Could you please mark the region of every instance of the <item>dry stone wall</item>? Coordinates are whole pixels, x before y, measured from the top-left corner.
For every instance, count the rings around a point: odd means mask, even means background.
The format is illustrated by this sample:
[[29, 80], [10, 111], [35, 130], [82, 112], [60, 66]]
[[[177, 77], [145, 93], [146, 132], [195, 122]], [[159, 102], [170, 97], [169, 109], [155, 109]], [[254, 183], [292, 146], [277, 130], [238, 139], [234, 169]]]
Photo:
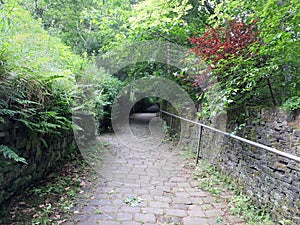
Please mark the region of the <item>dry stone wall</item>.
[[[300, 166], [298, 162], [283, 157], [267, 151], [206, 129], [203, 129], [201, 156], [215, 166], [236, 180], [237, 184], [259, 205], [268, 208], [275, 220], [279, 221], [286, 219], [291, 220], [293, 224], [300, 224]], [[222, 115], [215, 119], [212, 126], [230, 133], [237, 129], [236, 135], [277, 149], [295, 155], [300, 156], [300, 112], [296, 112], [292, 114], [287, 113], [280, 109], [248, 109], [229, 110], [226, 115]], [[196, 146], [198, 135], [198, 129], [191, 126], [189, 131], [187, 141], [192, 146]], [[242, 127], [240, 121], [244, 121]]]
[[[250, 195], [259, 205], [267, 207], [277, 221], [285, 219], [291, 220], [295, 224], [300, 224], [300, 166], [298, 162], [269, 152], [263, 149], [255, 147], [224, 136], [223, 144], [215, 162], [216, 165], [225, 172], [235, 178], [240, 185], [244, 187], [244, 191]], [[300, 114], [290, 115], [279, 109], [267, 110], [254, 110], [252, 109], [245, 113], [248, 114], [248, 121], [242, 129], [236, 134], [259, 143], [263, 144], [294, 155], [300, 156]], [[230, 124], [228, 129], [232, 131], [238, 124]], [[229, 112], [229, 117], [237, 116], [237, 112]]]
[[0, 154], [0, 205], [15, 194], [27, 186], [38, 180], [44, 176], [66, 158], [77, 152], [77, 147], [74, 138], [73, 131], [70, 131], [55, 135], [38, 135], [32, 132], [22, 124], [18, 122], [7, 119], [0, 123], [0, 145], [5, 145], [15, 149], [18, 155], [25, 158], [28, 164], [25, 164], [4, 158], [2, 154]]

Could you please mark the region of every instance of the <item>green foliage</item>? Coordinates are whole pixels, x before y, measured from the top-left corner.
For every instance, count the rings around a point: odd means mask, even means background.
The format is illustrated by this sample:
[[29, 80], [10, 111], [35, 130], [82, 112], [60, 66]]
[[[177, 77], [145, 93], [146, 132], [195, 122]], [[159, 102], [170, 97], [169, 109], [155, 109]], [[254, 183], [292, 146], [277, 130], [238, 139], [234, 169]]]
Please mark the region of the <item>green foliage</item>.
[[43, 133], [56, 133], [70, 128], [70, 106], [72, 99], [72, 92], [76, 91], [75, 78], [74, 73], [80, 71], [80, 67], [84, 64], [84, 61], [74, 54], [56, 38], [50, 37], [41, 27], [40, 22], [34, 20], [29, 13], [21, 8], [14, 1], [5, 5], [0, 14], [2, 21], [1, 27], [0, 48], [3, 53], [1, 56], [1, 62], [2, 73], [0, 74], [1, 86], [0, 116], [1, 115], [21, 122], [34, 132]]
[[263, 225], [273, 225], [275, 224], [270, 215], [270, 214], [263, 209], [256, 207], [250, 197], [242, 193], [235, 181], [231, 178], [218, 171], [215, 167], [200, 159], [198, 166], [194, 172], [194, 178], [199, 181], [199, 187], [210, 192], [212, 194], [218, 196], [222, 193], [224, 189], [231, 190], [233, 191], [233, 196], [229, 200], [228, 205], [229, 203], [231, 214], [238, 215], [245, 219], [249, 225], [254, 225], [258, 224]]
[[[112, 104], [113, 100], [121, 85], [119, 81], [108, 74], [92, 65], [93, 63], [72, 53], [69, 48], [62, 44], [59, 39], [51, 36], [42, 29], [41, 22], [34, 20], [27, 11], [24, 10], [13, 1], [10, 4], [6, 3], [0, 15], [3, 19], [0, 42], [0, 49], [2, 49], [1, 62], [0, 66], [2, 72], [0, 75], [1, 87], [0, 115], [8, 117], [21, 122], [34, 132], [43, 133], [58, 133], [71, 128], [71, 106], [95, 108], [95, 106], [102, 108], [98, 116], [103, 117], [106, 112], [104, 108]], [[83, 99], [81, 96], [86, 94], [85, 84], [93, 85], [93, 96], [87, 96], [83, 103], [76, 100]]]
[[39, 0], [37, 5], [34, 5], [32, 0], [23, 0], [19, 2], [37, 18], [41, 18], [43, 25], [51, 34], [59, 37], [77, 53], [81, 54], [96, 55], [100, 50], [106, 50], [114, 46], [116, 42], [126, 38], [125, 32], [127, 28], [126, 22], [130, 11], [131, 5], [129, 0], [98, 1], [92, 0]]
[[[188, 37], [201, 35], [215, 27], [231, 30], [228, 21], [237, 21], [248, 25], [255, 20], [259, 31], [259, 44], [245, 41], [243, 51], [236, 51], [246, 53], [251, 52], [253, 57], [243, 57], [246, 55], [241, 53], [241, 57], [227, 57], [214, 68], [214, 72], [219, 77], [221, 73], [223, 77], [222, 90], [222, 96], [225, 106], [233, 104], [241, 105], [245, 104], [252, 105], [280, 105], [287, 99], [294, 96], [299, 96], [300, 82], [298, 78], [299, 70], [299, 28], [298, 24], [299, 18], [299, 4], [297, 0], [279, 1], [269, 0], [265, 2], [261, 0], [253, 2], [242, 0], [227, 1], [213, 0], [203, 0], [199, 1], [191, 0], [179, 1], [175, 0], [161, 1], [147, 0], [143, 1], [117, 0], [110, 1], [78, 0], [74, 1], [66, 0], [61, 1], [53, 0], [39, 0], [37, 6], [30, 0], [21, 1], [22, 6], [29, 10], [37, 18], [41, 18], [42, 24], [50, 33], [60, 37], [66, 43], [72, 47], [76, 52], [91, 55], [117, 48], [126, 43], [131, 44], [141, 40], [160, 40], [172, 42], [179, 45], [189, 46]], [[141, 76], [146, 76], [150, 75], [171, 77], [176, 74], [175, 80], [186, 89], [195, 101], [205, 100], [202, 89], [193, 87], [193, 79], [186, 77], [184, 81], [178, 78], [182, 75], [172, 68], [152, 62], [145, 62], [131, 65], [116, 74], [122, 79], [135, 79]], [[236, 32], [246, 34], [250, 32]], [[218, 53], [222, 54], [222, 47]]]
[[22, 157], [18, 156], [19, 155], [15, 153], [12, 149], [7, 146], [3, 145], [0, 145], [0, 154], [1, 154], [6, 158], [11, 159], [17, 162], [21, 162], [25, 164], [27, 164], [26, 159]]
[[110, 77], [110, 78], [101, 83], [97, 83], [97, 87], [99, 91], [96, 100], [96, 111], [97, 113], [96, 118], [98, 119], [99, 123], [99, 131], [112, 131], [111, 118], [111, 112], [114, 101], [118, 94], [120, 90], [124, 85], [120, 80], [114, 77]]
[[[1, 21], [0, 28], [0, 103], [0, 120], [3, 122], [10, 120], [18, 121], [26, 127], [25, 131], [43, 138], [45, 134], [58, 135], [71, 130], [77, 126], [72, 124], [72, 107], [75, 107], [88, 110], [93, 112], [99, 120], [105, 120], [107, 125], [100, 124], [107, 130], [110, 122], [110, 112], [112, 103], [122, 84], [118, 79], [111, 76], [95, 66], [93, 61], [81, 57], [71, 52], [71, 49], [63, 44], [57, 37], [50, 36], [42, 27], [42, 22], [34, 19], [29, 12], [20, 7], [16, 1], [10, 1], [1, 6], [0, 17]], [[7, 158], [26, 163], [25, 159], [18, 156], [6, 146], [1, 146], [1, 153]], [[91, 91], [88, 86], [92, 85]], [[92, 94], [87, 94], [90, 90]], [[50, 146], [45, 145], [46, 149]]]
[[94, 114], [96, 120], [99, 125], [99, 131], [102, 132], [111, 130], [111, 108], [117, 95], [122, 87], [125, 85], [117, 78], [107, 73], [103, 68], [99, 68], [93, 64], [89, 64], [91, 65], [87, 66], [84, 74], [76, 75], [77, 83], [81, 91], [77, 96], [73, 104], [73, 109], [76, 111], [86, 111]]
[[[244, 82], [246, 86], [238, 92], [242, 94], [240, 99], [234, 103], [238, 104], [271, 105], [281, 105], [286, 99], [294, 96], [299, 97], [299, 72], [300, 46], [299, 31], [300, 31], [299, 22], [300, 15], [299, 12], [300, 6], [299, 1], [292, 0], [284, 1], [273, 1], [275, 0], [249, 2], [244, 0], [237, 0], [233, 1], [224, 1], [217, 5], [215, 9], [215, 14], [211, 15], [210, 19], [210, 23], [214, 25], [222, 26], [225, 21], [237, 20], [248, 23], [254, 20], [258, 21], [257, 26], [260, 31], [259, 36], [261, 44], [253, 46], [248, 50], [255, 53], [254, 61], [245, 60], [244, 58], [236, 61], [235, 66], [231, 68], [231, 72], [241, 75], [239, 80], [229, 78], [224, 88], [229, 92], [234, 93], [235, 89], [230, 89], [233, 84]], [[230, 64], [232, 60], [226, 60], [225, 65]], [[224, 72], [224, 68], [220, 67], [220, 72]]]
[[126, 199], [125, 197], [123, 201], [125, 201], [123, 202], [131, 206], [136, 206], [146, 200], [140, 197], [128, 196], [126, 196]]
[[131, 17], [129, 18], [130, 30], [130, 35], [133, 39], [144, 40], [155, 39], [162, 40], [166, 40], [177, 43], [185, 43], [188, 37], [186, 33], [187, 26], [186, 22], [182, 19], [192, 7], [187, 0], [181, 1], [170, 1], [172, 0], [165, 1], [161, 0], [157, 1], [149, 0], [145, 0], [147, 1], [142, 1], [135, 5]]
[[288, 110], [291, 111], [297, 110], [300, 109], [300, 96], [294, 96], [292, 97], [291, 97], [284, 102], [283, 107]]
[[22, 194], [17, 196], [10, 201], [9, 205], [6, 206], [7, 212], [1, 211], [0, 224], [27, 224], [46, 225], [50, 224], [57, 225], [68, 221], [72, 214], [74, 205], [78, 203], [79, 198], [78, 198], [83, 188], [89, 185], [89, 183], [97, 179], [97, 177], [93, 170], [88, 166], [84, 159], [80, 158], [75, 158], [70, 162], [61, 166], [56, 168], [55, 171], [50, 174], [44, 179], [37, 183], [33, 186], [29, 186]]
[[272, 221], [270, 215], [254, 206], [250, 198], [251, 197], [249, 197], [245, 195], [241, 194], [236, 196], [230, 201], [231, 211], [234, 215], [240, 215], [248, 221], [247, 224], [252, 225], [272, 225], [276, 224]]

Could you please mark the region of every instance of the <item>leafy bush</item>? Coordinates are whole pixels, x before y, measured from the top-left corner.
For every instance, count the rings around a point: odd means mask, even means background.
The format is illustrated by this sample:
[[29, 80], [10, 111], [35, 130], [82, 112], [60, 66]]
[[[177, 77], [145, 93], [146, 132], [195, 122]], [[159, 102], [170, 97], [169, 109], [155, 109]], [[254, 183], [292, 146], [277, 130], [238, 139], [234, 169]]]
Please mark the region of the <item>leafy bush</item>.
[[292, 97], [291, 97], [284, 102], [283, 107], [288, 110], [292, 111], [300, 109], [300, 97], [298, 96], [294, 96]]
[[108, 131], [112, 131], [111, 118], [111, 112], [114, 101], [123, 85], [125, 84], [120, 81], [120, 80], [116, 78], [111, 76], [103, 82], [104, 83], [99, 84], [99, 89], [100, 91], [98, 96], [98, 100], [96, 103], [97, 113], [97, 117], [99, 124], [99, 132]]
[[[81, 57], [71, 52], [70, 48], [66, 46], [57, 38], [49, 35], [42, 27], [41, 21], [37, 21], [31, 16], [29, 12], [23, 9], [14, 0], [1, 5], [0, 16], [0, 100], [0, 121], [4, 122], [7, 119], [21, 122], [28, 130], [28, 132], [42, 136], [46, 134], [53, 134], [58, 135], [64, 132], [72, 130], [74, 127], [72, 123], [72, 107], [77, 107], [91, 110], [99, 118], [109, 119], [110, 106], [121, 85], [120, 81], [96, 67], [92, 61]], [[13, 151], [11, 146], [5, 146], [3, 145], [0, 152], [4, 157], [13, 159], [21, 162], [26, 163], [25, 159], [21, 158]], [[91, 98], [83, 99], [82, 96], [88, 95], [84, 83], [80, 80], [87, 80], [87, 84], [94, 84], [94, 93]]]
[[117, 78], [109, 74], [102, 68], [97, 67], [96, 64], [91, 64], [86, 67], [85, 73], [77, 76], [77, 83], [81, 91], [81, 95], [77, 97], [74, 105], [74, 109], [78, 111], [84, 111], [90, 114], [94, 114], [96, 121], [96, 126], [98, 126], [98, 131], [101, 132], [111, 131], [111, 108], [114, 101], [121, 88], [123, 87], [124, 83]]
[[56, 133], [62, 130], [69, 129], [71, 124], [70, 118], [70, 106], [72, 99], [72, 94], [76, 92], [75, 77], [74, 73], [80, 71], [80, 68], [84, 62], [80, 57], [74, 54], [56, 38], [50, 36], [42, 28], [40, 22], [34, 20], [28, 12], [24, 10], [13, 1], [10, 3], [6, 3], [0, 13], [0, 17], [2, 22], [0, 26], [0, 48], [1, 72], [0, 76], [1, 86], [0, 116], [10, 118], [21, 122], [34, 132], [43, 133]]

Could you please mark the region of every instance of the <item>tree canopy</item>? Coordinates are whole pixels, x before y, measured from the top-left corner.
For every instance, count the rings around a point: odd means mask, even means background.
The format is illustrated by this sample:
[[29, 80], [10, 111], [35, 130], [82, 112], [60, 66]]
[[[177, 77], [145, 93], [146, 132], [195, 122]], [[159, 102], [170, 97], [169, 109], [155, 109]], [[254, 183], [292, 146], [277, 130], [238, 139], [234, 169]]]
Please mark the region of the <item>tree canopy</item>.
[[[39, 82], [30, 85], [46, 85], [40, 95], [34, 97], [38, 103], [48, 97], [48, 92], [60, 98], [65, 95], [67, 102], [75, 97], [70, 96], [78, 91], [74, 85], [78, 79], [93, 79], [91, 74], [99, 73], [99, 68], [92, 69], [95, 59], [101, 55], [142, 41], [163, 41], [178, 45], [190, 50], [185, 52], [187, 60], [197, 57], [191, 68], [176, 68], [166, 64], [149, 60], [144, 62], [134, 63], [111, 75], [104, 73], [110, 79], [121, 79], [123, 83], [140, 77], [153, 75], [167, 77], [174, 80], [187, 90], [194, 100], [202, 104], [209, 104], [204, 96], [210, 91], [200, 87], [206, 82], [213, 86], [216, 80], [221, 89], [222, 100], [227, 107], [238, 105], [282, 106], [290, 110], [300, 109], [300, 88], [299, 69], [300, 50], [299, 46], [300, 24], [300, 3], [296, 0], [283, 1], [271, 0], [264, 1], [228, 0], [144, 0], [140, 1], [126, 0], [99, 1], [93, 0], [9, 0], [1, 2], [1, 61], [2, 81], [13, 82], [6, 78], [11, 74], [22, 75], [25, 83], [35, 79]], [[205, 72], [196, 70], [197, 66], [204, 62], [209, 66]], [[32, 100], [30, 86], [25, 87], [27, 100]], [[109, 84], [100, 78], [99, 83]]]

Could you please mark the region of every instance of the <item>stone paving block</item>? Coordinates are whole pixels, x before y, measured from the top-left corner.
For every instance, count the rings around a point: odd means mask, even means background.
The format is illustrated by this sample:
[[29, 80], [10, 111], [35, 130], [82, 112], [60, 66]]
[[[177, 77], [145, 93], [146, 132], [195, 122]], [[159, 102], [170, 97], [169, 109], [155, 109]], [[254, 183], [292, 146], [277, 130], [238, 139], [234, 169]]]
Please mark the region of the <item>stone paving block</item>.
[[[115, 187], [120, 187], [124, 186], [124, 184], [119, 182], [113, 181], [111, 181], [107, 183], [108, 188], [109, 187], [112, 187], [117, 188]], [[109, 189], [108, 192], [110, 191]]]
[[102, 206], [98, 207], [98, 210], [103, 213], [117, 212], [118, 211], [118, 207], [116, 206], [106, 205], [108, 206]]
[[113, 173], [113, 178], [121, 178], [126, 179], [127, 178], [127, 174], [121, 173]]
[[152, 213], [148, 213], [144, 214], [138, 213], [139, 214], [135, 214], [135, 220], [141, 222], [146, 223], [144, 222], [148, 222], [152, 223], [156, 222], [156, 218], [154, 214]]
[[120, 222], [112, 221], [100, 221], [96, 223], [99, 225], [121, 225], [121, 223]]
[[187, 178], [185, 177], [173, 177], [169, 180], [172, 182], [175, 182], [180, 183], [188, 181], [187, 180]]
[[167, 216], [166, 215], [158, 217], [158, 221], [156, 221], [160, 224], [165, 224], [163, 225], [169, 224], [167, 225], [172, 224], [182, 224], [181, 219], [176, 216]]
[[203, 204], [204, 204], [204, 202], [203, 197], [190, 197], [192, 204], [196, 205]]
[[86, 221], [82, 222], [78, 222], [77, 225], [95, 225], [99, 224], [95, 221]]
[[105, 199], [109, 199], [110, 196], [108, 194], [104, 194], [102, 190], [97, 190], [95, 194], [94, 195], [94, 199], [99, 199], [97, 200]]
[[193, 192], [189, 192], [190, 196], [193, 197], [206, 197], [207, 195], [207, 193], [203, 191], [199, 190], [195, 191], [195, 189]]
[[214, 217], [215, 218], [210, 218], [208, 219], [209, 223], [209, 225], [225, 225], [229, 224], [229, 222], [222, 218], [222, 220], [218, 220], [218, 218]]
[[198, 217], [206, 217], [206, 216], [201, 206], [199, 205], [190, 205], [189, 208], [188, 212], [189, 216]]
[[124, 188], [126, 187], [119, 187], [117, 188], [114, 189], [116, 190], [112, 190], [112, 193], [127, 193], [125, 194], [129, 193], [132, 193], [133, 191], [133, 189], [128, 187]]
[[188, 204], [186, 205], [192, 204], [191, 200], [189, 199], [191, 198], [183, 197], [174, 197], [173, 199], [173, 203], [178, 204]]
[[134, 189], [133, 192], [135, 194], [141, 194], [139, 195], [149, 194], [149, 190], [142, 188], [144, 189]]
[[220, 203], [213, 203], [213, 206], [216, 208], [220, 209], [224, 209], [228, 207], [228, 204], [227, 204], [223, 202], [218, 202]]
[[160, 185], [155, 188], [158, 190], [160, 190], [164, 192], [170, 192], [171, 190], [172, 189], [168, 186]]
[[164, 210], [161, 208], [145, 207], [147, 208], [142, 208], [142, 213], [152, 213], [156, 215], [160, 215], [164, 213]]
[[112, 213], [103, 213], [99, 214], [94, 214], [89, 217], [89, 220], [103, 221], [107, 221], [114, 220], [116, 219], [116, 215]]
[[133, 174], [128, 174], [126, 177], [129, 179], [140, 180], [141, 179], [139, 175]]
[[183, 204], [172, 204], [172, 208], [175, 209], [182, 209], [187, 210], [189, 205]]
[[119, 193], [113, 193], [109, 195], [108, 199], [122, 199], [125, 197], [123, 196], [130, 195], [132, 194]]
[[89, 204], [92, 206], [99, 206], [108, 205], [112, 205], [112, 200], [110, 199], [105, 199], [101, 200], [97, 199], [92, 199], [94, 200], [91, 200]]
[[191, 196], [190, 193], [186, 192], [176, 192], [175, 195], [177, 197], [190, 197]]
[[117, 220], [120, 221], [132, 221], [133, 217], [133, 215], [129, 213], [118, 213], [117, 216]]
[[183, 188], [187, 188], [191, 187], [190, 183], [188, 182], [179, 182], [177, 185], [178, 187]]
[[225, 213], [221, 210], [219, 209], [210, 209], [212, 210], [208, 210], [203, 213], [208, 217], [214, 217], [223, 216], [224, 214]]
[[187, 217], [183, 218], [183, 224], [186, 225], [209, 225], [209, 220], [204, 218], [190, 217]]
[[154, 201], [160, 202], [171, 203], [172, 201], [173, 200], [169, 197], [163, 196], [155, 196], [153, 197]]
[[96, 209], [96, 206], [95, 206], [88, 205], [84, 207], [82, 211], [89, 213], [93, 213]]
[[150, 190], [149, 193], [154, 196], [155, 195], [163, 196], [164, 192], [161, 190]]
[[208, 196], [204, 198], [203, 199], [204, 203], [208, 203], [209, 204], [217, 202], [215, 201], [217, 200], [213, 197]]
[[133, 213], [137, 213], [141, 212], [141, 208], [139, 207], [127, 206], [123, 206], [118, 210], [121, 212]]
[[192, 187], [198, 188], [199, 182], [197, 181], [190, 181], [191, 188]]
[[169, 203], [163, 202], [158, 202], [150, 201], [149, 204], [150, 207], [165, 208], [169, 208], [169, 206], [170, 208]]
[[[142, 225], [142, 223], [132, 221], [130, 222], [122, 222], [122, 225]], [[145, 225], [144, 223], [143, 225]]]
[[187, 216], [187, 212], [186, 210], [178, 209], [167, 209], [166, 208], [165, 213], [167, 216], [172, 216], [185, 217]]
[[226, 215], [226, 217], [227, 221], [234, 222], [232, 223], [239, 224], [243, 224], [244, 223], [243, 219], [240, 218], [232, 215]]
[[177, 187], [178, 183], [177, 185], [177, 182], [172, 182], [167, 181], [163, 182], [163, 185], [166, 186], [171, 187], [169, 188], [176, 187]]
[[212, 204], [203, 203], [202, 205], [201, 203], [201, 209], [202, 207], [203, 211], [207, 211], [213, 209], [214, 208]]
[[115, 199], [113, 200], [111, 205], [113, 205], [119, 207], [126, 206], [126, 204], [123, 199]]

